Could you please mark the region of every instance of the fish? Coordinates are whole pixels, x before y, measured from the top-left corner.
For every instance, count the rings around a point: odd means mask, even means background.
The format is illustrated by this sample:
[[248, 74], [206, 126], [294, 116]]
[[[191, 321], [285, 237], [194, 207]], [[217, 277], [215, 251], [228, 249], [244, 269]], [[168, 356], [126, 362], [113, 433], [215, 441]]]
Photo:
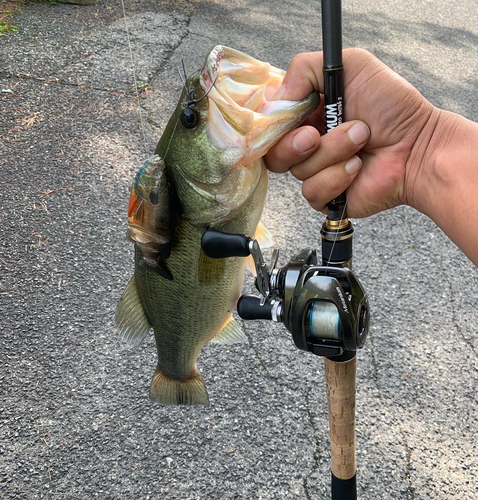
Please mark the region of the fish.
[[320, 105], [319, 93], [313, 93], [301, 101], [272, 100], [285, 77], [285, 72], [234, 49], [219, 45], [209, 51], [203, 66], [188, 78], [183, 78], [183, 89], [177, 105], [158, 143], [154, 153], [136, 174], [130, 193], [127, 236], [134, 244], [135, 262], [134, 273], [121, 298], [116, 311], [116, 325], [121, 338], [131, 345], [138, 346], [153, 328], [156, 343], [158, 359], [149, 394], [153, 401], [166, 405], [188, 405], [209, 404], [209, 398], [203, 379], [197, 367], [197, 358], [203, 346], [210, 341], [227, 345], [247, 341], [245, 333], [232, 315], [242, 290], [246, 263], [244, 258], [211, 259], [201, 251], [201, 236], [208, 230], [245, 234], [268, 242], [270, 235], [260, 222], [268, 187], [268, 174], [262, 157], [278, 140], [305, 120]]

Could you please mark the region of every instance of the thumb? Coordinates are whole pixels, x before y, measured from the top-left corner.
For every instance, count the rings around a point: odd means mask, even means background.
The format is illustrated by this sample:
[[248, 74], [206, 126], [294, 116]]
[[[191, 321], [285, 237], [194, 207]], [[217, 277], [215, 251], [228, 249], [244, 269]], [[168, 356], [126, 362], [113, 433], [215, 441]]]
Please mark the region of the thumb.
[[297, 55], [293, 58], [282, 83], [272, 100], [291, 100], [295, 101], [302, 100], [314, 91], [318, 91], [323, 93], [323, 76], [322, 72], [323, 56], [323, 52], [312, 52], [308, 53], [302, 53]]

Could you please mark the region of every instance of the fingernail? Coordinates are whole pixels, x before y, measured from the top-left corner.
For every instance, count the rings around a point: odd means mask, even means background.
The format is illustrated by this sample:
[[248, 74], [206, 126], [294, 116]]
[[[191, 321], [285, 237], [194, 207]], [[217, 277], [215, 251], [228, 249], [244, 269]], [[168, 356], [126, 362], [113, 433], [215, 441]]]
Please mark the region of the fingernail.
[[283, 85], [281, 85], [276, 92], [272, 98], [271, 101], [279, 100], [283, 97], [286, 91], [286, 87]]
[[308, 130], [302, 130], [295, 135], [292, 140], [292, 145], [295, 150], [300, 153], [303, 153], [311, 149], [315, 146], [315, 141], [314, 139]]
[[349, 136], [352, 141], [355, 145], [359, 145], [367, 141], [370, 135], [369, 128], [363, 123], [357, 123], [351, 127], [348, 131]]
[[358, 172], [362, 166], [362, 162], [360, 158], [356, 156], [353, 156], [345, 165], [345, 169], [348, 174], [352, 175]]

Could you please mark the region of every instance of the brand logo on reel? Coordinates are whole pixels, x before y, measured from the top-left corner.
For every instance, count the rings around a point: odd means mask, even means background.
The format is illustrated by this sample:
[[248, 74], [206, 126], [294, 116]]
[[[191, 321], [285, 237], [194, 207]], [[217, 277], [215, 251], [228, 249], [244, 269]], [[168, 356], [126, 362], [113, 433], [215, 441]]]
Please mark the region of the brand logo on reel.
[[344, 311], [348, 313], [349, 312], [348, 309], [346, 300], [340, 288], [336, 286], [336, 290], [341, 300]]

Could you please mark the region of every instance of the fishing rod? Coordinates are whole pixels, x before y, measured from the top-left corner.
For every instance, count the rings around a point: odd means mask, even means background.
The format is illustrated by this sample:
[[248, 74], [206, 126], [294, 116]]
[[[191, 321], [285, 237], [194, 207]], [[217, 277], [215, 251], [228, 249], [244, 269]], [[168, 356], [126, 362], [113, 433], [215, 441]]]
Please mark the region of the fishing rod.
[[[332, 356], [324, 358], [328, 406], [331, 454], [331, 480], [332, 500], [357, 500], [355, 440], [356, 363], [356, 350], [346, 350], [339, 356]], [[342, 15], [341, 0], [322, 0], [323, 75], [324, 79], [324, 102], [326, 134], [344, 121], [344, 97], [342, 47]], [[322, 264], [351, 269], [353, 249], [352, 244], [354, 230], [346, 214], [346, 191], [327, 204], [327, 217], [322, 227]], [[368, 324], [368, 311], [362, 309], [361, 314], [366, 314]]]
[[[270, 320], [283, 323], [290, 333], [297, 348], [324, 357], [329, 419], [331, 455], [331, 500], [357, 500], [355, 442], [356, 351], [364, 345], [369, 329], [369, 307], [366, 294], [360, 282], [351, 269], [353, 228], [346, 214], [346, 192], [328, 203], [327, 217], [321, 228], [322, 250], [322, 262], [319, 266], [316, 249], [306, 248], [295, 256], [283, 267], [276, 268], [280, 251], [274, 249], [270, 266], [266, 264], [257, 241], [245, 235], [224, 233], [208, 229], [203, 235], [201, 245], [205, 254], [212, 258], [241, 257], [252, 255], [256, 270], [255, 285], [261, 296], [244, 295], [238, 300], [237, 313], [244, 320]], [[322, 0], [322, 20], [324, 64], [324, 102], [326, 133], [343, 122], [344, 110], [342, 50], [341, 0]]]

